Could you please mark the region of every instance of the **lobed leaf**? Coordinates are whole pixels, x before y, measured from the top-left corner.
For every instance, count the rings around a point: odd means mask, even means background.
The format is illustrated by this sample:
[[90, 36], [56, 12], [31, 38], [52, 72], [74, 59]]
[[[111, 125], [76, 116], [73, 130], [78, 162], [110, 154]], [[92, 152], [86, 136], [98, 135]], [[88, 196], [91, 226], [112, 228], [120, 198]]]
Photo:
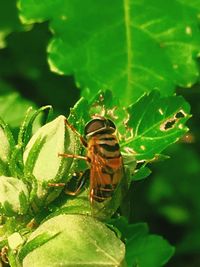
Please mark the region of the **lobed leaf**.
[[123, 102], [133, 103], [145, 92], [150, 92], [155, 89], [159, 90], [163, 96], [168, 96], [173, 94], [176, 85], [184, 87], [191, 87], [199, 78], [198, 64], [194, 59], [198, 57], [200, 50], [200, 31], [198, 25], [199, 2], [195, 0], [189, 2], [176, 0], [168, 2], [150, 0], [118, 0], [114, 2], [88, 0], [83, 2], [64, 0], [36, 2], [32, 0], [19, 0], [20, 15], [23, 21], [28, 24], [50, 20], [50, 28], [54, 35], [48, 47], [50, 69], [60, 74], [73, 74], [79, 87], [84, 89], [82, 94], [89, 99], [101, 88], [105, 89], [110, 88]]
[[100, 92], [88, 102], [83, 98], [75, 105], [69, 118], [73, 125], [78, 125], [81, 134], [83, 134], [85, 124], [96, 114], [110, 118], [116, 124], [119, 141], [124, 160], [124, 161], [130, 168], [134, 170], [136, 161], [145, 161], [163, 157], [160, 153], [167, 147], [180, 139], [188, 130], [187, 126], [184, 125], [190, 117], [190, 106], [181, 96], [161, 97], [158, 91], [154, 91], [149, 94], [144, 95], [135, 103], [126, 108], [121, 108], [121, 102], [117, 97], [113, 97], [112, 92], [108, 90], [104, 92]]
[[122, 152], [126, 154], [133, 154], [137, 160], [149, 160], [155, 158], [157, 154], [160, 154], [166, 147], [175, 142], [189, 130], [184, 124], [190, 117], [190, 108], [189, 104], [185, 101], [183, 97], [179, 96], [173, 96], [164, 98], [160, 96], [157, 91], [151, 93], [140, 98], [138, 102], [129, 107], [128, 110], [130, 117], [128, 123], [128, 125], [133, 134], [130, 138], [121, 143]]

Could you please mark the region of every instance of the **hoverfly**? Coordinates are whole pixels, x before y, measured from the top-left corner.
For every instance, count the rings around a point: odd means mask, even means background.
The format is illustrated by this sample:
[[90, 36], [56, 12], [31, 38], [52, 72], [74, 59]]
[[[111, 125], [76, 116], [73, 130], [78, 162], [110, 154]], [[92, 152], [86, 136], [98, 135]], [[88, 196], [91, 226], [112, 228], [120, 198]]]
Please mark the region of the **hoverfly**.
[[[58, 154], [61, 156], [68, 158], [75, 158], [85, 160], [87, 161], [90, 167], [89, 173], [90, 185], [90, 191], [89, 195], [91, 204], [98, 203], [103, 206], [104, 203], [109, 201], [113, 196], [124, 175], [124, 168], [122, 156], [120, 152], [119, 144], [117, 138], [115, 134], [116, 128], [115, 124], [109, 119], [100, 116], [96, 116], [86, 124], [84, 132], [84, 137], [80, 135], [72, 125], [71, 126], [67, 120], [66, 123], [76, 134], [78, 134], [82, 143], [87, 149], [86, 156], [73, 155], [67, 154]], [[70, 192], [66, 187], [66, 193], [72, 195], [78, 194], [81, 188], [84, 183], [85, 173], [82, 174], [83, 180], [79, 184], [78, 189], [74, 192]]]

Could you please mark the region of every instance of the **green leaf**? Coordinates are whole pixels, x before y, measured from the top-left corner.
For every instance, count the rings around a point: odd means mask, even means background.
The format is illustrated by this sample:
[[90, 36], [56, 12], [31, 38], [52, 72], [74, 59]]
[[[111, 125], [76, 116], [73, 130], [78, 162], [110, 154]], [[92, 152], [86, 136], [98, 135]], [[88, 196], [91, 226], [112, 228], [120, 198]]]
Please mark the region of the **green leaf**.
[[49, 110], [50, 114], [52, 112], [52, 108], [49, 104], [49, 106], [44, 106], [40, 108], [34, 112], [32, 111], [34, 111], [31, 106], [27, 111], [24, 121], [23, 121], [21, 126], [20, 129], [18, 136], [18, 146], [20, 147], [24, 147], [28, 142], [33, 132], [34, 121], [38, 118], [39, 115], [46, 110]]
[[24, 214], [26, 213], [29, 206], [29, 194], [28, 190], [26, 186], [22, 181], [12, 177], [0, 176], [0, 206], [1, 214], [8, 216], [14, 216], [20, 214]]
[[[72, 77], [61, 76], [51, 72], [48, 65], [47, 60], [46, 47], [51, 35], [50, 31], [48, 29], [48, 23], [41, 24], [38, 24], [32, 27], [30, 31], [25, 31], [15, 32], [9, 35], [7, 39], [7, 46], [5, 50], [0, 51], [0, 77], [1, 77], [11, 84], [26, 96], [39, 105], [52, 104], [54, 108], [56, 115], [65, 114], [74, 103], [78, 100], [80, 92], [76, 88]], [[55, 96], [55, 91], [57, 92]]]
[[[120, 108], [120, 100], [112, 95], [111, 91], [108, 90], [104, 92], [100, 92], [88, 102], [83, 98], [75, 105], [69, 118], [71, 123], [80, 130], [82, 135], [85, 124], [90, 120], [93, 115], [97, 114], [108, 117], [116, 124], [118, 136], [122, 154], [124, 158], [124, 163], [129, 166], [132, 172], [134, 171], [136, 161], [140, 161], [156, 159], [161, 159], [163, 156], [159, 154], [167, 147], [175, 142], [187, 132], [188, 128], [184, 125], [190, 117], [190, 106], [181, 96], [161, 97], [158, 91], [154, 91], [141, 97], [137, 102], [125, 109]], [[81, 110], [80, 117], [79, 114], [80, 109]]]
[[20, 251], [18, 256], [20, 261], [22, 261], [26, 256], [40, 245], [41, 246], [57, 236], [58, 234], [59, 236], [59, 232], [57, 233], [52, 233], [48, 232], [47, 234], [46, 232], [41, 234], [40, 234], [34, 238], [26, 244], [23, 247]]
[[1, 17], [0, 24], [0, 48], [4, 48], [6, 46], [5, 41], [7, 35], [14, 31], [22, 29], [22, 25], [19, 20], [17, 11], [16, 2], [15, 0], [10, 0], [12, 1], [1, 1], [0, 4], [0, 19]]
[[88, 99], [100, 89], [110, 88], [124, 102], [132, 103], [136, 100], [145, 92], [149, 92], [157, 88], [163, 96], [171, 95], [174, 91], [176, 85], [189, 87], [198, 80], [199, 74], [198, 66], [194, 59], [200, 51], [200, 31], [198, 25], [199, 6], [195, 0], [191, 0], [188, 6], [188, 2], [175, 0], [170, 2], [147, 0], [142, 1], [136, 0], [118, 0], [113, 2], [88, 0], [83, 2], [64, 0], [35, 2], [31, 0], [20, 0], [19, 5], [22, 21], [28, 24], [50, 20], [50, 28], [54, 35], [48, 47], [50, 69], [61, 74], [74, 74], [78, 85], [84, 89], [83, 93]]
[[81, 97], [76, 103], [73, 108], [70, 109], [70, 114], [68, 118], [69, 123], [72, 124], [79, 133], [82, 134], [84, 133], [84, 127], [87, 121], [88, 122], [91, 118], [89, 113], [90, 107], [90, 106], [88, 102], [85, 98]]
[[[37, 267], [54, 266], [91, 266], [97, 267], [104, 266], [122, 266], [125, 254], [125, 249], [124, 245], [116, 236], [114, 232], [113, 232], [103, 224], [89, 216], [77, 215], [59, 215], [59, 216], [52, 218], [41, 225], [32, 233], [23, 249], [27, 253], [23, 253], [23, 266], [27, 266], [31, 267], [37, 265]], [[45, 242], [35, 239], [45, 234], [47, 236], [49, 235], [54, 237]], [[35, 240], [34, 247], [28, 245]]]
[[15, 143], [14, 139], [10, 130], [7, 124], [0, 118], [0, 175], [4, 174], [5, 175], [9, 175], [9, 171], [8, 170], [10, 157], [13, 149], [14, 149]]
[[126, 248], [126, 258], [128, 265], [128, 266], [153, 267], [158, 267], [162, 266], [170, 259], [174, 252], [174, 248], [171, 246], [169, 244], [166, 240], [159, 236], [153, 235], [149, 235], [147, 236], [140, 237], [138, 238], [134, 238], [129, 241], [127, 241]]
[[154, 91], [148, 95], [145, 95], [139, 99], [140, 100], [128, 108], [128, 111], [130, 115], [128, 125], [132, 131], [132, 137], [127, 138], [127, 140], [122, 141], [121, 145], [122, 153], [130, 155], [134, 155], [137, 160], [149, 160], [155, 158], [157, 154], [160, 154], [166, 147], [175, 142], [189, 130], [184, 124], [190, 117], [189, 113], [190, 111], [190, 107], [188, 103], [180, 96], [173, 96], [164, 98], [160, 96], [158, 92]]
[[[198, 148], [198, 141], [193, 144], [186, 144], [180, 143], [172, 147], [168, 152], [170, 159], [166, 162], [155, 164], [154, 169], [155, 174], [148, 189], [149, 189], [146, 195], [148, 204], [150, 203], [154, 208], [154, 214], [150, 213], [154, 218], [158, 216], [163, 220], [168, 222], [166, 223], [174, 228], [183, 229], [179, 240], [177, 237], [176, 249], [177, 253], [177, 260], [183, 259], [184, 255], [198, 255], [200, 250], [200, 231], [199, 227], [200, 223], [200, 208], [199, 193], [200, 181], [199, 177], [200, 171], [200, 160]], [[189, 134], [195, 134], [195, 138], [198, 138], [198, 133], [192, 132]], [[197, 127], [198, 125], [198, 118], [197, 120]]]
[[88, 101], [85, 97], [81, 97], [79, 101], [78, 100], [74, 107], [70, 109], [70, 114], [68, 119], [71, 124], [77, 129], [80, 134], [84, 135], [84, 132], [85, 124], [92, 119], [93, 116], [97, 115], [104, 116], [108, 118], [109, 118], [115, 122], [119, 131], [125, 131], [124, 125], [124, 121], [128, 119], [128, 114], [125, 109], [121, 108], [120, 109], [121, 104], [119, 98], [114, 96], [114, 94], [109, 90], [104, 91], [100, 90], [99, 91], [96, 95], [95, 95]]
[[26, 113], [27, 109], [31, 106], [35, 109], [36, 106], [32, 102], [27, 100], [21, 96], [18, 92], [14, 91], [9, 85], [5, 83], [0, 80], [0, 117], [8, 124], [13, 128], [18, 128], [21, 123]]
[[138, 181], [146, 178], [151, 174], [151, 170], [147, 167], [146, 166], [142, 166], [140, 169], [136, 170], [135, 174], [134, 172], [133, 178], [132, 176], [133, 181]]
[[141, 236], [144, 236], [148, 234], [148, 226], [146, 223], [128, 224], [128, 222], [126, 218], [124, 217], [118, 217], [120, 218], [110, 220], [108, 223], [115, 227], [121, 232], [123, 240], [127, 241], [133, 238], [137, 238]]
[[84, 214], [91, 215], [95, 218], [97, 218], [102, 221], [106, 221], [114, 215], [118, 209], [123, 202], [125, 202], [124, 205], [127, 209], [126, 197], [127, 197], [128, 190], [130, 183], [130, 173], [128, 169], [125, 169], [125, 173], [120, 182], [115, 190], [111, 199], [109, 198], [103, 202], [99, 202], [95, 201], [91, 204], [89, 197], [90, 193], [90, 177], [86, 175], [86, 181], [80, 193], [76, 196], [71, 196], [61, 195], [50, 205], [49, 209], [52, 213], [50, 217], [60, 214]]
[[48, 217], [47, 219], [62, 214], [76, 214], [91, 215], [91, 204], [89, 200], [89, 190], [83, 190], [76, 196], [70, 196], [64, 193], [64, 192], [53, 202], [48, 206], [48, 210], [49, 209], [51, 213]]
[[129, 267], [134, 267], [138, 266], [143, 267], [159, 267], [164, 265], [174, 253], [174, 248], [165, 240], [161, 237], [156, 235], [148, 235], [148, 226], [144, 223], [133, 224], [129, 224], [125, 218], [122, 217], [111, 221], [109, 223], [117, 228], [121, 233], [122, 237], [125, 241], [126, 245], [126, 260]]

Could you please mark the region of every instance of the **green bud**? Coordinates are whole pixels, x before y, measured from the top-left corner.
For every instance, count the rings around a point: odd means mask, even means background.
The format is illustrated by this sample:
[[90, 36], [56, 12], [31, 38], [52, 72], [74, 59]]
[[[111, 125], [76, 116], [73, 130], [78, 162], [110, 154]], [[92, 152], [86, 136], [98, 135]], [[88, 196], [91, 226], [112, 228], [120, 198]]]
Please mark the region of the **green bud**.
[[8, 157], [10, 153], [10, 145], [6, 135], [5, 134], [4, 130], [1, 126], [0, 128], [0, 160], [4, 162], [4, 163], [8, 161]]
[[12, 152], [12, 147], [14, 147], [14, 140], [10, 131], [7, 125], [0, 119], [0, 175], [5, 175], [7, 174], [8, 166], [8, 162], [10, 158], [11, 150]]
[[11, 249], [14, 250], [18, 249], [18, 247], [22, 245], [24, 242], [24, 241], [22, 237], [18, 232], [14, 232], [13, 234], [8, 237], [8, 244]]
[[25, 175], [28, 177], [34, 176], [36, 180], [37, 184], [37, 190], [36, 197], [42, 204], [46, 204], [50, 202], [55, 199], [62, 189], [49, 187], [49, 184], [55, 183], [66, 182], [70, 174], [71, 169], [70, 168], [72, 164], [73, 160], [72, 158], [65, 158], [58, 155], [60, 153], [74, 154], [78, 153], [77, 137], [71, 129], [67, 127], [65, 122], [66, 118], [63, 116], [59, 116], [53, 121], [48, 123], [39, 129], [32, 137], [26, 146], [25, 151], [23, 156], [25, 167]]
[[26, 185], [20, 180], [16, 178], [3, 176], [0, 176], [0, 210], [1, 214], [8, 216], [22, 215], [26, 213], [29, 206], [29, 193]]

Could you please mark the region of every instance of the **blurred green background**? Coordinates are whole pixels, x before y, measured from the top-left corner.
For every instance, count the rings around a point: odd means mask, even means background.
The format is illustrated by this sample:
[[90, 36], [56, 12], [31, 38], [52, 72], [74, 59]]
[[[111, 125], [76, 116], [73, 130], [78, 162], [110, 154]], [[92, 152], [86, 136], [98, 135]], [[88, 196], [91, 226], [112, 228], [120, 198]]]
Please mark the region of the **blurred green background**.
[[[177, 88], [177, 93], [184, 96], [191, 105], [193, 115], [188, 124], [191, 130], [188, 134], [188, 138], [184, 138], [165, 152], [170, 158], [162, 162], [157, 162], [150, 165], [152, 173], [148, 179], [134, 183], [131, 188], [131, 203], [132, 209], [131, 218], [131, 222], [135, 222], [144, 221], [148, 223], [151, 232], [159, 234], [163, 236], [176, 246], [176, 253], [166, 266], [171, 267], [200, 267], [200, 141], [200, 90], [200, 84], [197, 82], [191, 89]], [[18, 18], [15, 1], [11, 0], [6, 1], [2, 0], [0, 4], [0, 115], [16, 132], [27, 108], [31, 105], [37, 107], [48, 104], [52, 105], [56, 114], [62, 114], [67, 115], [69, 110], [80, 97], [80, 91], [76, 86], [73, 76], [60, 76], [50, 71], [47, 61], [47, 45], [51, 37], [51, 34], [48, 28], [48, 23], [36, 24], [32, 27], [22, 25]]]

